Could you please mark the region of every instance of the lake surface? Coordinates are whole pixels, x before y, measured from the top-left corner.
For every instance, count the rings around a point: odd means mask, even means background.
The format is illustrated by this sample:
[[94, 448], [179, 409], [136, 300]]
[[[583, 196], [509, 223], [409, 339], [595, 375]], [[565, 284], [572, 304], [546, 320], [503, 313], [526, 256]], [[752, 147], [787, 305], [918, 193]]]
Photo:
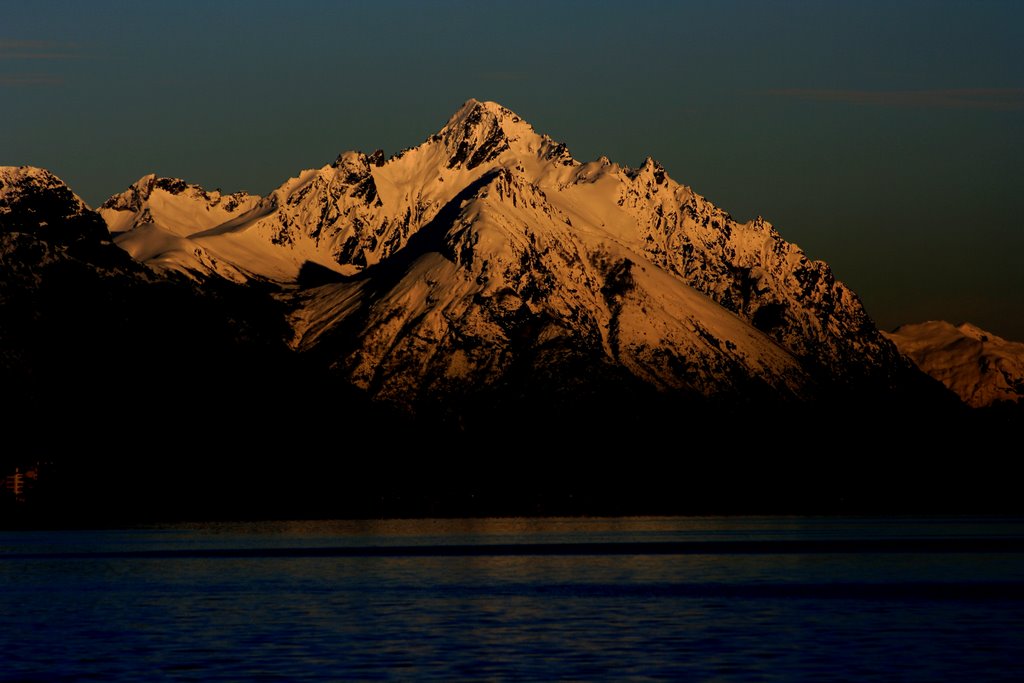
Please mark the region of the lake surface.
[[505, 519], [225, 523], [124, 530], [0, 533], [0, 680], [340, 680], [394, 678], [490, 679], [877, 680], [1018, 680], [1024, 668], [1024, 519], [733, 518]]

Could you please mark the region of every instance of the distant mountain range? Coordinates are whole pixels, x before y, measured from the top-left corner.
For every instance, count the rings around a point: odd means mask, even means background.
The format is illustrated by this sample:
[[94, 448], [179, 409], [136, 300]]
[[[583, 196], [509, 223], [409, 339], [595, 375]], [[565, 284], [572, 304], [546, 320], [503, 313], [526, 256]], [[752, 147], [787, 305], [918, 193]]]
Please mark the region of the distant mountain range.
[[[93, 211], [46, 169], [0, 167], [0, 373], [7, 389], [4, 408], [23, 454], [62, 452], [84, 439], [121, 454], [137, 449], [216, 452], [235, 463], [250, 451], [301, 452], [308, 463], [322, 438], [348, 453], [366, 443], [417, 444], [428, 434], [460, 435], [493, 451], [554, 438], [567, 449], [683, 439], [686, 444], [755, 442], [766, 434], [803, 433], [805, 441], [844, 431], [850, 448], [869, 448], [873, 425], [918, 424], [910, 413], [963, 416], [949, 389], [973, 406], [1020, 399], [1022, 347], [975, 330], [932, 322], [882, 335], [851, 290], [760, 218], [742, 223], [672, 178], [651, 158], [632, 169], [605, 159], [580, 163], [565, 148], [499, 104], [469, 100], [423, 144], [391, 156], [346, 151], [332, 163], [289, 179], [266, 197], [207, 190], [179, 179], [147, 175]], [[194, 436], [197, 424], [213, 430], [213, 440]]]

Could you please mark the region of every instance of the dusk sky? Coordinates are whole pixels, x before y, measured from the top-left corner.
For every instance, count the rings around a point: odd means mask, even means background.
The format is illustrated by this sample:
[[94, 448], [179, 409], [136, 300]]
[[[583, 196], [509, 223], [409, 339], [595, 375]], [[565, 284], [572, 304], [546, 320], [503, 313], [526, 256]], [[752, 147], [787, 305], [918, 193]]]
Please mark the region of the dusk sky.
[[498, 101], [567, 146], [579, 161], [605, 155], [620, 163], [637, 166], [648, 154], [662, 162], [670, 174], [743, 221], [761, 214], [812, 257], [825, 260], [857, 292], [882, 329], [928, 319], [967, 320], [1009, 338], [1024, 340], [1024, 6], [1019, 0], [627, 2], [131, 2], [0, 0], [0, 165], [38, 165], [54, 171], [94, 207], [150, 171], [221, 189], [265, 193], [302, 169], [321, 166], [346, 149], [398, 151], [430, 136], [467, 98]]

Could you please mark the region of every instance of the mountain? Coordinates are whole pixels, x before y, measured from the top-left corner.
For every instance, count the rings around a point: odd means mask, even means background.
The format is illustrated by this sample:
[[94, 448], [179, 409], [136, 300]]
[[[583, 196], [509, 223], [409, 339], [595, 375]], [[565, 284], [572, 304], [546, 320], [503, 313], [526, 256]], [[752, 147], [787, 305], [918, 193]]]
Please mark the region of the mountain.
[[0, 167], [0, 235], [14, 233], [30, 233], [51, 242], [67, 245], [84, 240], [101, 241], [108, 238], [106, 226], [94, 212], [58, 178], [47, 170], [30, 166]]
[[[191, 426], [196, 419], [207, 424], [204, 444], [217, 443], [219, 426], [231, 425], [248, 416], [247, 395], [302, 395], [317, 391], [321, 380], [289, 349], [285, 307], [253, 284], [242, 286], [217, 277], [200, 284], [173, 271], [150, 269], [113, 244], [102, 217], [88, 208], [59, 178], [41, 168], [0, 166], [0, 387], [0, 421], [4, 426], [4, 448], [0, 449], [0, 466], [10, 457], [54, 457], [89, 447], [106, 455], [132, 456], [137, 448], [152, 452], [204, 450], [195, 443]], [[343, 387], [334, 387], [321, 402], [325, 411], [361, 412], [361, 402]], [[243, 449], [255, 437], [241, 430], [231, 435], [232, 445], [224, 450]]]
[[[123, 192], [108, 199], [99, 210], [117, 244], [134, 258], [158, 272], [177, 272], [194, 277], [216, 275], [234, 282], [243, 283], [259, 275], [235, 264], [236, 260], [259, 265], [260, 243], [247, 238], [244, 232], [213, 240], [216, 244], [212, 245], [204, 233], [240, 217], [248, 216], [260, 210], [261, 198], [247, 193], [222, 194], [218, 191], [208, 192], [200, 187], [178, 179], [158, 178], [153, 173], [143, 177]], [[264, 266], [260, 272], [271, 270]]]
[[338, 376], [376, 398], [418, 410], [443, 398], [451, 404], [470, 394], [564, 394], [570, 403], [577, 394], [637, 391], [682, 397], [727, 397], [728, 401], [797, 400], [819, 397], [841, 387], [888, 387], [904, 369], [895, 348], [879, 334], [856, 295], [834, 277], [826, 263], [811, 260], [761, 218], [741, 224], [648, 159], [638, 168], [623, 167], [604, 158], [584, 163], [574, 159], [565, 146], [537, 132], [517, 114], [495, 103], [469, 100], [423, 144], [385, 159], [383, 153], [343, 152], [332, 164], [300, 173], [266, 197], [214, 194], [179, 180], [147, 176], [100, 208], [118, 244], [152, 267], [186, 273], [199, 280], [216, 275], [238, 282], [264, 281], [283, 288], [278, 298], [291, 306], [292, 347], [325, 363]]
[[1024, 343], [1009, 341], [966, 322], [956, 326], [944, 321], [930, 321], [922, 323], [904, 325], [885, 335], [923, 371], [943, 384], [958, 395], [964, 402], [975, 408], [988, 407], [1001, 403], [1020, 403], [1024, 397]]
[[[347, 151], [322, 168], [303, 171], [266, 196], [208, 190], [181, 180], [147, 175], [92, 212], [61, 180], [41, 168], [0, 167], [0, 411], [5, 435], [0, 465], [53, 460], [65, 474], [59, 498], [66, 518], [175, 517], [320, 516], [833, 510], [842, 501], [882, 500], [956, 500], [965, 479], [917, 456], [950, 443], [949, 429], [936, 436], [933, 424], [964, 424], [965, 444], [982, 434], [953, 395], [917, 369], [874, 326], [855, 294], [762, 219], [739, 223], [649, 159], [633, 169], [602, 158], [584, 163], [500, 104], [470, 100], [421, 145], [390, 156]], [[1007, 482], [996, 460], [978, 472]]]

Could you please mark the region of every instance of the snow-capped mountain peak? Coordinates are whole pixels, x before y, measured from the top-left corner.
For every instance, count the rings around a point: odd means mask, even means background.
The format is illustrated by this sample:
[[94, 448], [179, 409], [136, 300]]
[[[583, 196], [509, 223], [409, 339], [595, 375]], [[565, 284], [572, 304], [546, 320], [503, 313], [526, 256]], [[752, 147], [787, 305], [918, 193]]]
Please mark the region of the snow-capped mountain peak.
[[[581, 164], [564, 145], [538, 132], [517, 113], [496, 103], [469, 100], [421, 144], [385, 159], [383, 153], [343, 152], [332, 163], [300, 172], [263, 199], [247, 195], [228, 211], [224, 197], [185, 183], [147, 177], [105, 205], [104, 215], [113, 230], [123, 228], [117, 243], [154, 267], [181, 271], [200, 278], [216, 274], [240, 282], [255, 277], [292, 285], [309, 261], [354, 280], [297, 298], [295, 345], [306, 350], [350, 327], [355, 314], [366, 325], [359, 349], [346, 340], [347, 372], [367, 387], [423, 386], [452, 379], [440, 365], [429, 372], [421, 353], [440, 353], [393, 334], [440, 340], [448, 335], [480, 341], [474, 351], [449, 343], [437, 362], [457, 362], [465, 378], [505, 366], [492, 355], [523, 352], [519, 328], [541, 330], [567, 348], [575, 344], [656, 385], [712, 393], [746, 374], [787, 393], [810, 376], [889, 377], [899, 355], [877, 332], [858, 300], [823, 263], [810, 260], [763, 219], [742, 223], [674, 179], [650, 156], [634, 169], [603, 158]], [[402, 267], [419, 273], [432, 287], [396, 276]], [[684, 371], [685, 358], [700, 359], [701, 370]]]
[[521, 155], [533, 155], [543, 148], [544, 139], [535, 132], [532, 126], [510, 110], [494, 102], [481, 102], [472, 98], [459, 108], [435, 137], [443, 142], [449, 155], [446, 164], [449, 169], [462, 164], [468, 171], [496, 159], [504, 152], [511, 151]]
[[200, 186], [177, 178], [159, 177], [153, 172], [140, 178], [123, 192], [113, 196], [101, 205], [99, 212], [103, 217], [112, 233], [121, 233], [147, 223], [158, 223], [160, 227], [178, 236], [184, 237], [220, 224], [252, 208], [260, 201], [260, 197], [243, 192], [223, 195], [220, 190], [208, 191]]
[[232, 253], [222, 254], [216, 246], [211, 250], [202, 238], [209, 232], [230, 224], [242, 217], [255, 215], [264, 203], [261, 197], [244, 192], [225, 194], [219, 190], [209, 190], [178, 178], [161, 177], [151, 173], [143, 176], [124, 191], [111, 197], [100, 207], [99, 212], [115, 239], [115, 243], [134, 257], [156, 269], [181, 272], [193, 277], [215, 274], [239, 282], [258, 275]]
[[983, 407], [1002, 402], [1015, 403], [1024, 400], [1024, 343], [1009, 341], [968, 322], [955, 326], [947, 321], [930, 321], [922, 323], [904, 325], [889, 333], [883, 333], [924, 372], [941, 382], [971, 407]]

